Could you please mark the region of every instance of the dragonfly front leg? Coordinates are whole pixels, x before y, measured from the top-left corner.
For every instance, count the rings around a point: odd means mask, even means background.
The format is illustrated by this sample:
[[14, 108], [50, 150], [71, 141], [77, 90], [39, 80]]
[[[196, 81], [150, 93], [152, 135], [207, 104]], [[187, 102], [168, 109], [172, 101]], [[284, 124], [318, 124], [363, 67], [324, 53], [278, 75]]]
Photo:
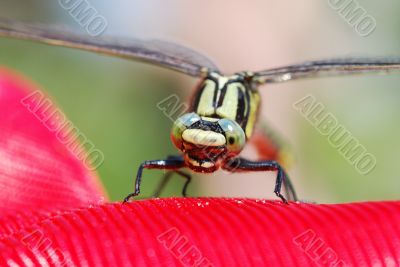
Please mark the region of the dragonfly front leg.
[[235, 172], [236, 171], [277, 171], [277, 175], [274, 192], [283, 202], [287, 203], [286, 199], [281, 193], [282, 184], [287, 184], [286, 188], [288, 189], [286, 193], [289, 200], [297, 201], [297, 196], [288, 176], [284, 170], [278, 162], [269, 160], [263, 161], [251, 161], [241, 158], [235, 158], [223, 165], [223, 168], [229, 171]]
[[131, 198], [140, 194], [140, 188], [142, 176], [143, 169], [156, 169], [177, 170], [186, 166], [182, 157], [169, 157], [169, 158], [162, 160], [151, 160], [143, 162], [140, 166], [137, 173], [134, 192], [129, 194], [124, 200], [124, 202], [128, 202], [130, 198]]

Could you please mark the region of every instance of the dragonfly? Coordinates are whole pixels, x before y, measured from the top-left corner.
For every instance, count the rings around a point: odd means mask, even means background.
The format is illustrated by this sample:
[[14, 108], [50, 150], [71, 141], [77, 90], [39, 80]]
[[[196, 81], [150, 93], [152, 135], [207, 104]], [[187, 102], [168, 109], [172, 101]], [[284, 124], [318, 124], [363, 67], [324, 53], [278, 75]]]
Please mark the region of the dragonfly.
[[[296, 64], [256, 71], [241, 71], [231, 75], [225, 75], [212, 61], [202, 54], [184, 46], [159, 40], [148, 40], [133, 38], [94, 37], [53, 26], [23, 22], [0, 18], [0, 37], [23, 39], [51, 45], [78, 49], [131, 60], [140, 61], [176, 71], [199, 79], [199, 83], [195, 88], [188, 112], [179, 117], [173, 124], [170, 135], [172, 142], [179, 151], [178, 155], [155, 160], [145, 160], [138, 168], [134, 189], [123, 201], [127, 202], [140, 194], [143, 169], [158, 169], [167, 171], [154, 196], [159, 195], [172, 174], [177, 174], [186, 179], [181, 195], [186, 196], [186, 191], [191, 179], [191, 175], [181, 170], [186, 168], [196, 173], [212, 173], [220, 169], [232, 172], [263, 172], [272, 171], [276, 172], [274, 192], [284, 203], [298, 200], [295, 190], [283, 165], [282, 143], [269, 129], [260, 134], [255, 130], [261, 101], [258, 89], [270, 84], [317, 77], [355, 74], [378, 73], [384, 74], [400, 69], [400, 57], [341, 58], [309, 61]], [[258, 144], [257, 148], [261, 157], [257, 160], [250, 160], [240, 156], [244, 147], [255, 139]], [[281, 193], [284, 188], [285, 196]]]

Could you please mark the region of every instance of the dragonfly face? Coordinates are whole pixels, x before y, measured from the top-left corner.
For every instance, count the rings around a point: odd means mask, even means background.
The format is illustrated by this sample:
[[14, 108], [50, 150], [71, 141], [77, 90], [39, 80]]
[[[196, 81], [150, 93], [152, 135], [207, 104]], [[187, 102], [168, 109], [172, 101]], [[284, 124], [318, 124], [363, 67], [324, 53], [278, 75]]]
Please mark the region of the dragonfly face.
[[181, 116], [174, 124], [171, 136], [173, 142], [178, 149], [185, 153], [184, 158], [187, 166], [193, 170], [199, 172], [212, 172], [218, 169], [222, 163], [223, 164], [239, 154], [243, 148], [246, 141], [251, 135], [256, 117], [259, 104], [259, 96], [257, 91], [251, 81], [251, 73], [239, 73], [232, 76], [223, 76], [216, 72], [212, 72], [199, 84], [192, 101], [192, 112]]
[[197, 172], [214, 172], [223, 164], [241, 152], [245, 144], [246, 138], [243, 130], [238, 123], [233, 120], [224, 118], [220, 118], [202, 117], [193, 112], [185, 114], [176, 120], [172, 129], [171, 138], [175, 146], [184, 153], [184, 159], [187, 167]]

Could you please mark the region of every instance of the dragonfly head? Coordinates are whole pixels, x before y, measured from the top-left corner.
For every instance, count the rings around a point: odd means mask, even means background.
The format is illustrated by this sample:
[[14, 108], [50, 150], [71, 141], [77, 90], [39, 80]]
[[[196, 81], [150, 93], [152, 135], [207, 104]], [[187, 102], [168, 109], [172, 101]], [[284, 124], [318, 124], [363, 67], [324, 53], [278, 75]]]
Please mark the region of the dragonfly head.
[[234, 121], [230, 119], [226, 119], [202, 117], [195, 113], [187, 113], [177, 119], [174, 123], [171, 134], [171, 138], [175, 146], [184, 153], [185, 161], [188, 167], [197, 172], [212, 172], [218, 169], [221, 162], [226, 161], [239, 154], [245, 145], [246, 139], [243, 129]]

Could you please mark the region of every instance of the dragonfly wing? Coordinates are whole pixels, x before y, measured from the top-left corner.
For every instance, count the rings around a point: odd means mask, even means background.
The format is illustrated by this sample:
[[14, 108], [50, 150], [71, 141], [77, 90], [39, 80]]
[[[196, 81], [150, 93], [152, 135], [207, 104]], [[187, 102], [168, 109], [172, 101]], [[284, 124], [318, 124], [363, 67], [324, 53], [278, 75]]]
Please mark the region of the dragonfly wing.
[[255, 78], [261, 83], [274, 83], [306, 78], [313, 78], [323, 76], [334, 76], [354, 74], [373, 73], [386, 73], [400, 69], [400, 57], [382, 57], [380, 58], [344, 58], [325, 60], [310, 61], [299, 64], [285, 66], [278, 68], [264, 70], [255, 73]]
[[51, 45], [74, 48], [128, 59], [141, 61], [171, 69], [193, 76], [200, 76], [204, 70], [209, 71], [216, 71], [218, 70], [214, 63], [203, 55], [193, 50], [183, 46], [159, 40], [125, 39], [98, 37], [93, 37], [88, 35], [78, 34], [60, 27], [53, 27], [37, 24], [30, 24], [4, 19], [0, 19], [0, 36], [34, 41]]

